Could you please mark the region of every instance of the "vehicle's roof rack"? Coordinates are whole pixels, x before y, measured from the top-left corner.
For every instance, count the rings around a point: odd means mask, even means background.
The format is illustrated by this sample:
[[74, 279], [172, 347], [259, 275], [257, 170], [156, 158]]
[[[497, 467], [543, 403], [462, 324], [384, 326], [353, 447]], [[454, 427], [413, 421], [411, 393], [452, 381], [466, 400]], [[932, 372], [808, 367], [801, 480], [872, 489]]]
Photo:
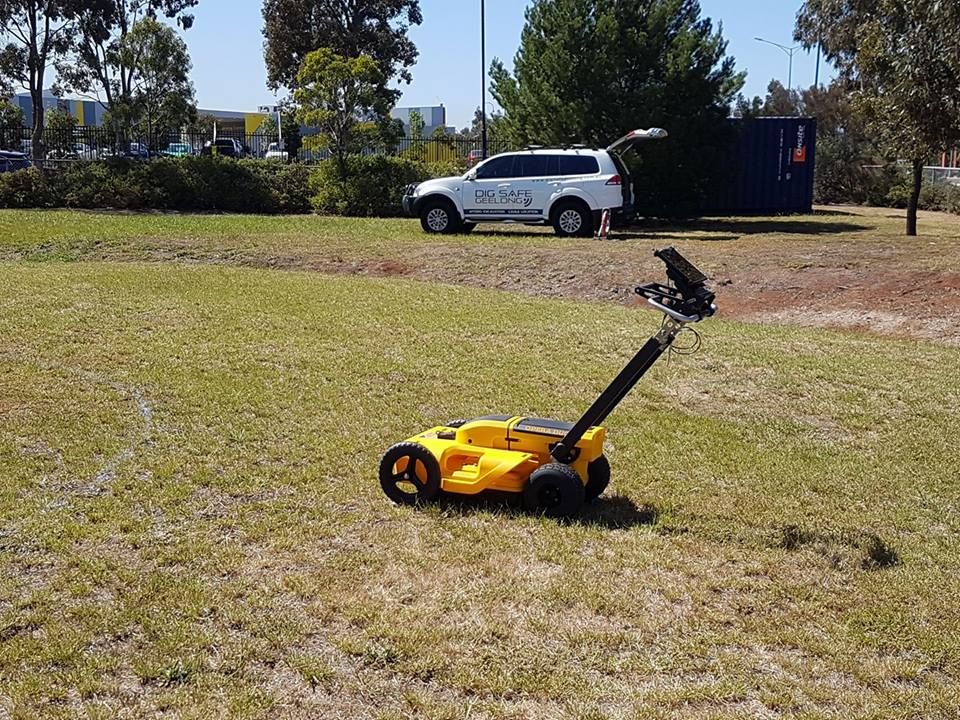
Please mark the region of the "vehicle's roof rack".
[[600, 148], [580, 143], [567, 143], [569, 144], [551, 145], [539, 145], [533, 144], [525, 146], [522, 150], [557, 150], [580, 149], [591, 149], [596, 150]]

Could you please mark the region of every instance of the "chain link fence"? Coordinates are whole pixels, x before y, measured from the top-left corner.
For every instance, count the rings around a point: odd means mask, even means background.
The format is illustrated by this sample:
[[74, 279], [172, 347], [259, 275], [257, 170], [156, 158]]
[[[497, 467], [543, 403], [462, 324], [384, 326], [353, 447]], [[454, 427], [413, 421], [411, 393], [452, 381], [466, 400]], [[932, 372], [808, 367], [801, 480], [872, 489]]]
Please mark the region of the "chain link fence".
[[[53, 165], [65, 162], [108, 160], [117, 157], [140, 159], [208, 155], [214, 154], [235, 157], [257, 158], [306, 163], [318, 163], [330, 157], [330, 151], [317, 147], [309, 135], [304, 137], [295, 157], [289, 159], [284, 142], [275, 134], [248, 134], [227, 129], [218, 131], [215, 136], [207, 133], [119, 133], [106, 127], [81, 127], [59, 131], [47, 129], [43, 137], [43, 149], [39, 157], [33, 146], [31, 129], [24, 127], [0, 128], [0, 149], [26, 154], [33, 161]], [[360, 150], [363, 155], [400, 155], [432, 163], [448, 163], [468, 168], [483, 159], [482, 142], [478, 139], [460, 136], [441, 136], [426, 138], [405, 137], [392, 144], [381, 144]], [[510, 144], [500, 140], [491, 140], [488, 145], [487, 157], [514, 149]]]

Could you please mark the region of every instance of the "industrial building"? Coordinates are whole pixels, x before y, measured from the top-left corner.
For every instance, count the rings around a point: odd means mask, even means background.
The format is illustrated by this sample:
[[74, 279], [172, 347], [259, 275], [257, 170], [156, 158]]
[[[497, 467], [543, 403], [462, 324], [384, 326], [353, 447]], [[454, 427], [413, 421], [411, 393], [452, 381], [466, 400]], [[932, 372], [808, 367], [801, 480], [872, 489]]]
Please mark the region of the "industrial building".
[[[102, 125], [106, 108], [99, 101], [59, 98], [47, 89], [44, 94], [44, 106], [47, 111], [61, 110], [69, 113], [76, 117], [80, 126], [98, 127]], [[260, 112], [253, 112], [222, 110], [212, 110], [199, 108], [198, 116], [211, 116], [217, 119], [218, 130], [226, 134], [253, 135], [268, 115]], [[403, 122], [406, 134], [410, 131], [410, 114], [415, 110], [424, 118], [425, 126], [422, 136], [429, 137], [439, 128], [443, 128], [445, 132], [453, 133], [455, 129], [446, 126], [446, 109], [442, 104], [438, 106], [411, 108], [395, 108], [390, 116]], [[23, 111], [26, 126], [31, 126], [33, 113], [31, 99], [29, 93], [20, 93], [11, 98], [11, 103]]]

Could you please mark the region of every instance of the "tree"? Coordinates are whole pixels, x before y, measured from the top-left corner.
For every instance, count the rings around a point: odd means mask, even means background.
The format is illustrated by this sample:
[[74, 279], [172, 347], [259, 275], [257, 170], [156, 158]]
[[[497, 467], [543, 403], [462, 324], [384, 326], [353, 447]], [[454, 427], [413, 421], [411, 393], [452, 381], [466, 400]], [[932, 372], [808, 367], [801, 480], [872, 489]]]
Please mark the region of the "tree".
[[48, 140], [44, 146], [56, 157], [67, 157], [73, 154], [75, 145], [75, 131], [78, 125], [78, 121], [76, 117], [64, 109], [59, 108], [49, 113], [46, 124], [45, 133]]
[[734, 112], [735, 117], [746, 119], [758, 117], [779, 117], [803, 115], [803, 96], [799, 91], [793, 90], [788, 91], [778, 80], [774, 79], [769, 83], [766, 98], [756, 96], [749, 100], [741, 94], [737, 96]]
[[505, 113], [504, 133], [513, 144], [551, 144], [580, 142], [602, 147], [637, 127], [663, 126], [672, 134], [667, 142], [646, 145], [642, 152], [643, 172], [636, 177], [640, 204], [661, 214], [693, 213], [717, 163], [717, 150], [729, 129], [726, 119], [729, 106], [743, 83], [743, 75], [734, 71], [734, 59], [725, 57], [727, 43], [709, 20], [701, 17], [698, 0], [536, 0], [528, 10], [512, 76], [498, 59], [492, 66], [493, 93]]
[[204, 114], [196, 117], [186, 124], [186, 132], [191, 135], [209, 139], [213, 137], [214, 131], [217, 121], [215, 116], [208, 114]]
[[67, 50], [74, 27], [75, 4], [74, 0], [0, 0], [0, 31], [7, 43], [0, 50], [0, 77], [8, 77], [18, 82], [30, 93], [32, 113], [32, 141], [36, 158], [43, 158], [43, 135], [45, 123], [45, 112], [43, 96], [47, 70]]
[[[501, 112], [495, 111], [491, 114], [487, 115], [487, 130], [488, 140], [495, 142], [502, 139], [505, 133], [504, 128], [504, 117]], [[482, 134], [483, 116], [481, 108], [477, 107], [474, 114], [470, 128], [465, 128], [458, 133], [459, 137], [466, 139], [477, 141], [482, 140]]]
[[[78, 16], [76, 38], [72, 45], [70, 57], [57, 65], [65, 89], [93, 97], [100, 102], [120, 125], [121, 135], [125, 134], [137, 114], [136, 101], [146, 99], [143, 94], [147, 76], [164, 64], [158, 55], [164, 48], [179, 53], [181, 49], [187, 60], [186, 73], [190, 70], [185, 45], [180, 49], [151, 24], [160, 16], [175, 20], [179, 28], [188, 29], [193, 25], [193, 16], [186, 11], [198, 4], [199, 0], [83, 0]], [[177, 85], [184, 90], [184, 84], [169, 76], [162, 86]], [[155, 50], [158, 54], [150, 59], [146, 54]], [[144, 22], [148, 25], [138, 30], [138, 26]], [[148, 67], [153, 62], [157, 67]]]
[[173, 29], [148, 16], [136, 23], [128, 34], [121, 39], [116, 66], [132, 68], [129, 105], [121, 108], [127, 112], [126, 127], [139, 127], [149, 138], [160, 132], [168, 133], [179, 129], [193, 120], [196, 115], [194, 91], [189, 75], [192, 65], [186, 45]]
[[21, 152], [22, 148], [21, 144], [24, 119], [24, 115], [21, 108], [5, 100], [0, 100], [0, 148]]
[[364, 139], [369, 139], [376, 127], [374, 123], [361, 121], [357, 118], [369, 116], [375, 103], [384, 77], [374, 60], [366, 54], [356, 58], [342, 57], [326, 47], [308, 53], [297, 76], [297, 88], [293, 96], [299, 108], [296, 118], [305, 125], [319, 129], [319, 140], [334, 154], [341, 178], [347, 177], [346, 156], [353, 150], [358, 150]]
[[274, 90], [284, 87], [295, 89], [299, 86], [298, 73], [308, 54], [320, 48], [328, 48], [335, 54], [352, 60], [366, 55], [373, 60], [381, 74], [373, 107], [378, 117], [386, 122], [389, 111], [400, 97], [400, 91], [387, 86], [395, 76], [408, 84], [412, 78], [409, 69], [415, 64], [418, 54], [415, 46], [407, 35], [408, 27], [422, 23], [422, 16], [418, 0], [264, 0], [263, 9], [265, 43], [264, 49], [268, 75], [268, 85]]
[[807, 48], [821, 42], [827, 57], [837, 66], [842, 77], [856, 86], [854, 102], [870, 133], [886, 154], [907, 160], [912, 168], [912, 188], [908, 205], [906, 233], [909, 237], [917, 235], [917, 213], [923, 180], [923, 168], [929, 157], [960, 142], [960, 4], [941, 0], [913, 0], [908, 3], [897, 0], [806, 0], [798, 16], [796, 36]]

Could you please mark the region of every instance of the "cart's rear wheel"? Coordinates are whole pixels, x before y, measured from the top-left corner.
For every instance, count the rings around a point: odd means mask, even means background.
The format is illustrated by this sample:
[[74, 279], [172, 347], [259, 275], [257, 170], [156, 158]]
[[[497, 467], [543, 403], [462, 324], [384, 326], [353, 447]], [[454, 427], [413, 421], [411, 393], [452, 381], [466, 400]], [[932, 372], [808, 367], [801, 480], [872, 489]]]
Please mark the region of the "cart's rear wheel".
[[590, 502], [601, 496], [608, 486], [611, 478], [611, 470], [609, 462], [603, 454], [588, 464], [587, 477], [587, 482], [585, 488], [585, 501]]
[[389, 498], [399, 504], [414, 505], [432, 501], [438, 496], [441, 486], [441, 476], [439, 464], [431, 452], [418, 443], [403, 442], [390, 447], [380, 462], [379, 475], [382, 489]]
[[558, 463], [553, 463], [542, 466], [532, 473], [524, 490], [524, 504], [528, 511], [542, 514], [551, 517], [569, 517], [579, 513], [584, 503], [585, 493], [583, 484], [579, 475], [572, 467]]

